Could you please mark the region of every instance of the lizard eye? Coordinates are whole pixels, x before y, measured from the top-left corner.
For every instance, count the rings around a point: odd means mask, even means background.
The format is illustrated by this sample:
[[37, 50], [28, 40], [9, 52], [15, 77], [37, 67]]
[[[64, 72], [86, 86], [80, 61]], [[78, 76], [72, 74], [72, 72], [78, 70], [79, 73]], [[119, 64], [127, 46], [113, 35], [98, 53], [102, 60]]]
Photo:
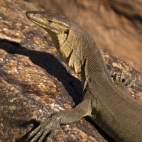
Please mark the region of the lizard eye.
[[48, 24], [52, 24], [54, 22], [51, 20], [47, 20], [48, 22]]
[[66, 29], [64, 32], [64, 34], [68, 34], [69, 33], [69, 29]]

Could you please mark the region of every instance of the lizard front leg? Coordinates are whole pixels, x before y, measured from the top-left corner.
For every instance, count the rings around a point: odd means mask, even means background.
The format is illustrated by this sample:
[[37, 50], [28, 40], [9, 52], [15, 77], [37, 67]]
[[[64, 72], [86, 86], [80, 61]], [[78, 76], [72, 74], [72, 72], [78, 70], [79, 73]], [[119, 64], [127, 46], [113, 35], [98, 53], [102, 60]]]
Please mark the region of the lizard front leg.
[[44, 138], [45, 138], [47, 134], [51, 132], [51, 134], [47, 139], [48, 142], [51, 137], [53, 132], [58, 126], [59, 128], [61, 124], [68, 124], [79, 120], [83, 117], [89, 115], [91, 115], [92, 108], [91, 103], [91, 99], [87, 98], [89, 99], [84, 99], [84, 101], [83, 101], [75, 107], [71, 109], [68, 109], [66, 110], [55, 114], [49, 118], [47, 118], [44, 122], [43, 120], [41, 121], [39, 126], [33, 131], [30, 134], [28, 138], [28, 141], [33, 142], [37, 141], [38, 139], [38, 142], [42, 142]]

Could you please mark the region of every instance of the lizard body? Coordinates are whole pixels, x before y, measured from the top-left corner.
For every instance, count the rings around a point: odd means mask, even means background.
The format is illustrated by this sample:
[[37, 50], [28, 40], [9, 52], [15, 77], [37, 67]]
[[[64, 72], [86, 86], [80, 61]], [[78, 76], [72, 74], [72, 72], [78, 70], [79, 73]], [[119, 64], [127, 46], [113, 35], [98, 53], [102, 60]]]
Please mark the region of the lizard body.
[[95, 42], [85, 29], [83, 29], [80, 25], [73, 21], [69, 18], [63, 15], [56, 13], [52, 11], [40, 12], [34, 11], [30, 11], [26, 13], [28, 18], [33, 22], [41, 27], [47, 31], [51, 37], [56, 48], [62, 58], [70, 67], [74, 69], [76, 73], [81, 73], [82, 79], [83, 97], [83, 101], [73, 108], [58, 113], [49, 118], [43, 122], [30, 134], [29, 139], [33, 142], [39, 139], [39, 142], [43, 140], [47, 133], [55, 130], [61, 124], [66, 124], [74, 122], [79, 120], [85, 116], [89, 116], [96, 124], [116, 141], [119, 142], [142, 142], [142, 104], [133, 99], [129, 96], [127, 91], [118, 87], [115, 84], [108, 73], [101, 54]]

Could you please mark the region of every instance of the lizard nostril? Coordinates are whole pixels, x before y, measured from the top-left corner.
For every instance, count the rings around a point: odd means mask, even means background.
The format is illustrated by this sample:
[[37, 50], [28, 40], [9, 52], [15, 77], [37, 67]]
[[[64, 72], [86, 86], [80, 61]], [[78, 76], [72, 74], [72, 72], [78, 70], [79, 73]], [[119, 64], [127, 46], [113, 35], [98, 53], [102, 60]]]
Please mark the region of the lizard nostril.
[[51, 20], [47, 20], [49, 24], [52, 24], [54, 22]]

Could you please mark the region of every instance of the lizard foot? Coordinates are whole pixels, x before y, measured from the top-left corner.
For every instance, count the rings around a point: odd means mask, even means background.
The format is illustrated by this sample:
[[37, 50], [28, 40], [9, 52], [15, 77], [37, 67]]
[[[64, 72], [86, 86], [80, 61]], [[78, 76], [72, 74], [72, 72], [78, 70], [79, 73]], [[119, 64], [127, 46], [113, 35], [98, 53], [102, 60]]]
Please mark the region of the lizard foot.
[[37, 142], [35, 141], [39, 142], [42, 142], [45, 138], [48, 133], [50, 133], [50, 134], [47, 139], [46, 142], [50, 141], [53, 134], [53, 132], [56, 128], [60, 126], [61, 122], [60, 120], [61, 120], [59, 116], [57, 115], [53, 115], [52, 117], [48, 118], [47, 119], [43, 121], [44, 120], [39, 121], [41, 120], [34, 120], [41, 123], [40, 124], [35, 130], [34, 130], [29, 134], [28, 138], [28, 142]]

